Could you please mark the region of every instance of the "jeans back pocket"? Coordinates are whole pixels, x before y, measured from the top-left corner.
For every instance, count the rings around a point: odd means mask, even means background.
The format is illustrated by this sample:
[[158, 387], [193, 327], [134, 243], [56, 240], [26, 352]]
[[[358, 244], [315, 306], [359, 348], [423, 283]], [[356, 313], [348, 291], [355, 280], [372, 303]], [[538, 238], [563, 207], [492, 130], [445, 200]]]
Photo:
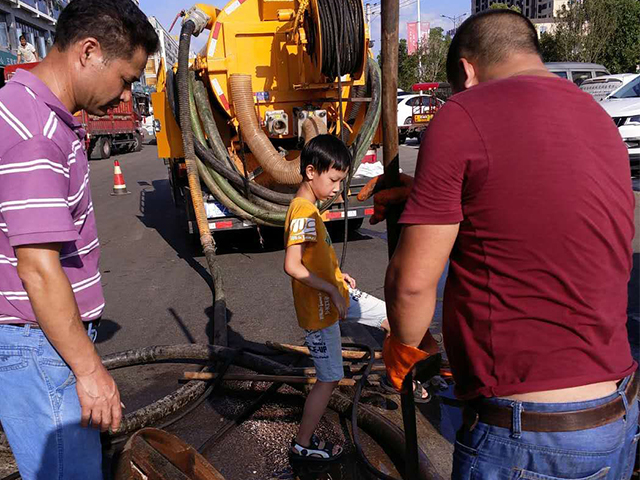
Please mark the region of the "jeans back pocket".
[[516, 470], [516, 474], [514, 475], [513, 480], [606, 480], [611, 467], [605, 467], [593, 474], [585, 477], [558, 477], [540, 474], [530, 471], [519, 469]]
[[12, 346], [0, 346], [0, 372], [22, 369], [27, 367], [28, 363], [27, 352], [18, 347]]

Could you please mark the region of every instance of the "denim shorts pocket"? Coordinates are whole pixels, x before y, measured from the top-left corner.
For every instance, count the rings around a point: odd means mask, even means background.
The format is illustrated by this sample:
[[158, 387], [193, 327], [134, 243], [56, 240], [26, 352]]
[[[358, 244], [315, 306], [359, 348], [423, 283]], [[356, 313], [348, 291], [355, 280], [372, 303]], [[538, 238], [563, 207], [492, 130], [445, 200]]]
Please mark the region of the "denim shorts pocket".
[[28, 352], [20, 348], [13, 346], [0, 346], [0, 372], [22, 369], [28, 367]]
[[605, 480], [607, 477], [611, 467], [605, 467], [593, 474], [585, 477], [575, 478], [577, 477], [558, 477], [539, 474], [534, 472], [521, 469], [515, 469], [515, 474], [512, 478], [512, 480]]

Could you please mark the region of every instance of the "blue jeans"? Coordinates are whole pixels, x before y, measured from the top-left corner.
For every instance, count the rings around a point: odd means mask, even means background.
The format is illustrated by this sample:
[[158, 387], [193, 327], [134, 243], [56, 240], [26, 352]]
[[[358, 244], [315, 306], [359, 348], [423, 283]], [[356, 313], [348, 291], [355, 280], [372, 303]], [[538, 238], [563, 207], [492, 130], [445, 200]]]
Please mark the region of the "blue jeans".
[[455, 447], [452, 479], [514, 480], [518, 479], [541, 480], [573, 479], [588, 480], [628, 480], [632, 473], [638, 440], [638, 400], [627, 406], [625, 418], [597, 428], [573, 432], [553, 432], [549, 433], [522, 431], [518, 429], [520, 411], [553, 412], [571, 411], [591, 408], [607, 403], [622, 394], [626, 402], [623, 392], [628, 382], [628, 377], [621, 384], [617, 392], [605, 398], [583, 402], [547, 404], [522, 402], [500, 399], [486, 399], [492, 403], [513, 408], [515, 428], [510, 429], [495, 427], [480, 422], [471, 432], [465, 425], [459, 431]]
[[[102, 456], [99, 430], [80, 427], [81, 410], [76, 390], [75, 377], [69, 368], [49, 342], [41, 330], [37, 328], [0, 325], [0, 420], [19, 467], [22, 480], [102, 480], [101, 462]], [[95, 341], [96, 331], [91, 325], [87, 334]]]

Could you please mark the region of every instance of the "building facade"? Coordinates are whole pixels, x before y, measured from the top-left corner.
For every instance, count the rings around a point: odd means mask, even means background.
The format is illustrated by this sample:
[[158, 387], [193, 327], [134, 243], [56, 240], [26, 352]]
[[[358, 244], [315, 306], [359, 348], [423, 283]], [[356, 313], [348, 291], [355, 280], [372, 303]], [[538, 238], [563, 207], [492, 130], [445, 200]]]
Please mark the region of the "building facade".
[[164, 60], [165, 69], [169, 69], [178, 62], [178, 51], [179, 47], [177, 39], [170, 35], [168, 31], [164, 28], [157, 18], [152, 16], [149, 21], [157, 33], [160, 40], [160, 44], [159, 51], [154, 55], [149, 57], [147, 63], [144, 74], [144, 83], [150, 87], [154, 87], [157, 82], [157, 73], [162, 60]]
[[63, 8], [68, 4], [70, 0], [0, 0], [0, 67], [11, 64], [16, 63], [20, 36], [25, 35], [27, 41], [35, 47], [40, 58], [44, 58], [53, 44], [55, 28], [58, 18]]
[[533, 20], [540, 19], [553, 19], [561, 8], [568, 3], [568, 0], [471, 0], [471, 10], [473, 14], [487, 10], [493, 3], [504, 3], [513, 6], [518, 6], [524, 15]]

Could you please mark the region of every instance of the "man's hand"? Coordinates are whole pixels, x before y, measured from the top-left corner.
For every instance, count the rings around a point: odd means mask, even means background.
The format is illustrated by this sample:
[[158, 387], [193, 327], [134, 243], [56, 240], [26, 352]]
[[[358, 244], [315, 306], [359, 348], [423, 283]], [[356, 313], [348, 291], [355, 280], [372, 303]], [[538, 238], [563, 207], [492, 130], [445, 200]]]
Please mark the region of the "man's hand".
[[330, 293], [330, 298], [332, 302], [338, 311], [340, 320], [346, 319], [347, 313], [347, 305], [346, 301], [337, 288], [334, 288], [331, 294]]
[[82, 426], [87, 427], [90, 421], [93, 428], [99, 429], [104, 432], [110, 428], [114, 432], [118, 430], [120, 426], [122, 418], [122, 407], [119, 392], [114, 380], [104, 366], [100, 365], [93, 373], [81, 375], [76, 377], [77, 382], [76, 387], [82, 410], [81, 422]]
[[345, 282], [351, 289], [355, 289], [356, 287], [356, 280], [348, 274], [344, 273], [342, 274]]
[[405, 174], [400, 174], [400, 185], [392, 187], [386, 185], [384, 174], [370, 180], [359, 192], [357, 197], [360, 202], [364, 201], [374, 195], [374, 212], [368, 221], [373, 225], [386, 220], [387, 210], [389, 205], [398, 205], [406, 202], [413, 186], [413, 177]]

